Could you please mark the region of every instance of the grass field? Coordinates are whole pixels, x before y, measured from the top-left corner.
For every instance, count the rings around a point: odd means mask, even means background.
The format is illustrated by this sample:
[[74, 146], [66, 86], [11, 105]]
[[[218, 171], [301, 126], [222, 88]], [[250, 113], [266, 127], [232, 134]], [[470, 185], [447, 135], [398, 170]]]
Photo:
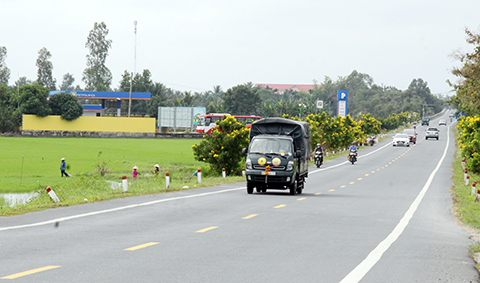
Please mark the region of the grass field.
[[60, 161], [62, 157], [66, 158], [67, 166], [67, 172], [77, 178], [81, 176], [90, 177], [101, 174], [98, 171], [99, 165], [108, 171], [104, 178], [120, 181], [122, 175], [131, 177], [132, 167], [136, 165], [141, 173], [145, 174], [152, 170], [155, 164], [159, 164], [163, 174], [169, 170], [188, 170], [192, 171], [207, 164], [196, 161], [193, 155], [191, 146], [201, 140], [185, 139], [144, 139], [58, 138], [0, 137], [0, 193], [18, 193], [35, 191], [40, 187], [53, 186], [67, 181], [60, 176]]

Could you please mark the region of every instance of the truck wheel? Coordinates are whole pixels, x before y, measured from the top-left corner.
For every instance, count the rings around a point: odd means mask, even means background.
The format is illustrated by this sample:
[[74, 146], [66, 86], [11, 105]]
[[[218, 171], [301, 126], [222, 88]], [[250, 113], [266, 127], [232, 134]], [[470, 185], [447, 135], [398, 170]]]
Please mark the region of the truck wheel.
[[297, 194], [302, 194], [303, 186], [304, 185], [301, 185], [297, 187]]
[[296, 178], [293, 183], [294, 184], [291, 184], [289, 188], [290, 190], [290, 195], [296, 195], [297, 191], [297, 186], [298, 186]]
[[247, 192], [248, 194], [252, 194], [253, 192], [254, 186], [250, 184], [247, 183]]

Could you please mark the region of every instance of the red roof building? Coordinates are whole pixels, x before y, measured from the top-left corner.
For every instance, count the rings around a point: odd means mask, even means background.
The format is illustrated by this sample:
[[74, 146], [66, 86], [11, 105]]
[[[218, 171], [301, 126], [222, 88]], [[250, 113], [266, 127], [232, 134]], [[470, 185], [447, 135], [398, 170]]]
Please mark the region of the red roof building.
[[265, 84], [259, 83], [261, 84], [255, 84], [255, 87], [262, 88], [269, 88], [273, 90], [277, 90], [278, 92], [282, 93], [287, 90], [298, 91], [303, 91], [308, 93], [309, 91], [314, 89], [316, 85], [304, 84]]

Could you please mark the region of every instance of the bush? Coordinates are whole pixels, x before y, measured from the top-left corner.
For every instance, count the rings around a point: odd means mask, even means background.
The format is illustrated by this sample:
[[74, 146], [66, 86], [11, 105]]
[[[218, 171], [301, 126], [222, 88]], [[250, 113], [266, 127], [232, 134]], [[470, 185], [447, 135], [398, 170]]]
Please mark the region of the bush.
[[241, 175], [241, 162], [243, 159], [242, 148], [247, 148], [249, 144], [249, 130], [247, 129], [232, 116], [228, 116], [221, 121], [217, 121], [217, 126], [212, 133], [205, 136], [205, 140], [202, 140], [199, 144], [191, 146], [196, 160], [203, 162], [209, 163], [212, 171], [218, 174], [222, 173], [222, 168], [225, 168], [228, 175]]
[[462, 155], [466, 157], [466, 161], [469, 169], [476, 173], [480, 172], [480, 118], [476, 116], [471, 117], [460, 117], [458, 120], [459, 139], [458, 137], [459, 147], [462, 151]]

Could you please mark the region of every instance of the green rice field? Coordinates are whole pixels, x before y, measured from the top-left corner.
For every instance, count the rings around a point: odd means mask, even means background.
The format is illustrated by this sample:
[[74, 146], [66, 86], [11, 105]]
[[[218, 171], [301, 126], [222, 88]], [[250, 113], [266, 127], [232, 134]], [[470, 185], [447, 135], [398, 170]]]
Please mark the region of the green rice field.
[[0, 193], [14, 193], [31, 192], [47, 186], [53, 187], [66, 181], [66, 177], [61, 178], [60, 167], [61, 158], [66, 158], [67, 172], [75, 178], [82, 177], [96, 177], [102, 170], [106, 172], [104, 179], [121, 181], [121, 177], [125, 175], [130, 178], [133, 166], [138, 166], [141, 178], [152, 171], [155, 164], [159, 164], [163, 175], [169, 170], [180, 170], [185, 167], [193, 172], [197, 168], [208, 165], [197, 161], [193, 157], [192, 145], [200, 142], [200, 140], [190, 139], [135, 139], [95, 138], [41, 138], [19, 137], [0, 137]]

